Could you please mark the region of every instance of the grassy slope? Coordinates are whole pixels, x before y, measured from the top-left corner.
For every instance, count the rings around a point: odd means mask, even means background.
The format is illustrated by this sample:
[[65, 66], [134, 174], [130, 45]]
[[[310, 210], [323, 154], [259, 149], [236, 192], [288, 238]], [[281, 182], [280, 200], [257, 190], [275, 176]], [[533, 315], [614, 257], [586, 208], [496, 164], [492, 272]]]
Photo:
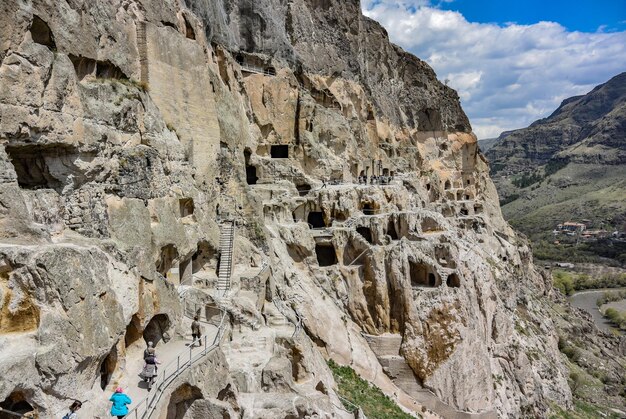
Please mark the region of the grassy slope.
[[[623, 225], [626, 221], [626, 166], [595, 165], [570, 163], [566, 167], [537, 183], [523, 189], [516, 189], [511, 183], [510, 179], [498, 179], [498, 187], [504, 194], [517, 193], [520, 197], [502, 207], [504, 216], [513, 226], [529, 236], [536, 246], [542, 240], [551, 244], [555, 239], [551, 232], [558, 223], [571, 220], [575, 221], [586, 219], [594, 221], [594, 228], [598, 228], [603, 221], [606, 230], [614, 228], [623, 229]], [[568, 259], [567, 252], [560, 256]], [[575, 254], [576, 250], [569, 253]], [[556, 252], [557, 258], [560, 252]], [[584, 244], [581, 249], [585, 249]]]
[[[345, 366], [340, 366], [331, 360], [328, 363], [338, 385], [338, 395], [361, 407], [365, 415], [370, 419], [408, 419], [412, 417], [401, 410], [393, 401], [383, 394], [381, 390], [359, 377], [352, 368]], [[346, 406], [349, 410], [351, 406]]]

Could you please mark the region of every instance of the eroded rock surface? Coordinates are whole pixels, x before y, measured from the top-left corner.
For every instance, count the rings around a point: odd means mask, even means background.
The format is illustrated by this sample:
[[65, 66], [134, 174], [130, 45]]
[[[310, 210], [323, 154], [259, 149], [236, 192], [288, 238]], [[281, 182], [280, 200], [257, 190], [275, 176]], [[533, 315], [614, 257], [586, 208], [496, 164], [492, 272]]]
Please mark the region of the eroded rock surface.
[[[123, 368], [142, 348], [142, 341], [175, 339], [188, 333], [188, 298], [227, 310], [229, 329], [219, 349], [168, 387], [159, 411], [162, 417], [348, 417], [333, 389], [337, 386], [323, 358], [350, 365], [409, 411], [447, 417], [544, 415], [550, 402], [569, 407], [571, 396], [552, 321], [540, 301], [549, 288], [533, 266], [528, 245], [502, 219], [496, 193], [456, 93], [438, 81], [430, 66], [390, 43], [383, 27], [361, 15], [359, 2], [331, 0], [182, 2], [142, 0], [79, 5], [74, 2], [3, 2], [0, 30], [0, 203], [2, 243], [0, 350], [0, 399], [14, 406], [22, 399], [46, 417], [59, 417], [73, 398], [88, 400], [83, 411], [96, 417], [105, 416], [109, 391], [135, 373]], [[232, 219], [237, 223], [231, 292], [225, 297], [216, 290], [222, 260], [218, 220]], [[367, 336], [383, 336], [379, 346]], [[385, 350], [384, 336], [394, 336]]]

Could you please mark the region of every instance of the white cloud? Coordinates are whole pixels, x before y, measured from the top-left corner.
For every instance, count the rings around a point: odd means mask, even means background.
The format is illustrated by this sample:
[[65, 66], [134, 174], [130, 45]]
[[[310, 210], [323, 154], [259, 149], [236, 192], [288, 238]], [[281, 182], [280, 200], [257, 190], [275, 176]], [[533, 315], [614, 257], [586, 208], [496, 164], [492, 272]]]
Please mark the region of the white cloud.
[[458, 90], [465, 110], [479, 138], [497, 136], [501, 131], [524, 127], [535, 120], [549, 115], [565, 98], [586, 93], [595, 86], [626, 70], [626, 32], [607, 33], [600, 31], [593, 33], [570, 32], [558, 23], [542, 22], [530, 25], [507, 24], [503, 26], [468, 22], [460, 13], [427, 7], [428, 0], [364, 0], [362, 3], [365, 15], [380, 22], [387, 30], [392, 41], [426, 61], [434, 68], [441, 80], [447, 79], [450, 86]]

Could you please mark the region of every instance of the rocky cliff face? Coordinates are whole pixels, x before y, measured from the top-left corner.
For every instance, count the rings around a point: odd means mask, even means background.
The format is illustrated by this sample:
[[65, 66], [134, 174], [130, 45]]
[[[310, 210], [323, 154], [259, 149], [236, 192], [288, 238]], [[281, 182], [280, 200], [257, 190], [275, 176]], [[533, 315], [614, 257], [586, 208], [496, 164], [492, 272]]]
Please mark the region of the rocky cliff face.
[[[2, 210], [0, 360], [0, 398], [5, 408], [34, 408], [44, 417], [58, 417], [72, 398], [85, 400], [84, 415], [105, 418], [109, 391], [119, 384], [131, 386], [144, 339], [158, 341], [157, 350], [188, 331], [187, 295], [229, 311], [229, 329], [218, 351], [167, 388], [156, 415], [171, 417], [345, 417], [324, 358], [350, 365], [409, 411], [447, 417], [544, 415], [550, 402], [568, 407], [571, 396], [554, 329], [542, 299], [553, 291], [532, 265], [529, 247], [502, 219], [495, 190], [455, 91], [438, 82], [429, 66], [390, 43], [383, 28], [360, 14], [359, 2], [330, 0], [177, 2], [143, 0], [88, 3], [69, 1], [3, 2], [0, 51], [0, 201]], [[221, 260], [218, 221], [233, 219], [237, 224], [231, 292], [224, 298], [217, 288]], [[372, 175], [380, 176], [381, 183], [371, 184]], [[289, 323], [303, 326], [297, 335]]]

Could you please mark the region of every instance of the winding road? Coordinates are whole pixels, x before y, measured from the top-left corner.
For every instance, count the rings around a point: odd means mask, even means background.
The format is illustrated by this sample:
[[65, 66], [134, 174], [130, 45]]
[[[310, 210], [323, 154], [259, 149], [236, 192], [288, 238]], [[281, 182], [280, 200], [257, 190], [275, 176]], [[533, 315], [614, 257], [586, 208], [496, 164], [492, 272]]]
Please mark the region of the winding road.
[[614, 328], [610, 322], [602, 316], [596, 304], [597, 299], [601, 297], [606, 292], [624, 291], [626, 288], [616, 288], [612, 289], [591, 290], [578, 292], [569, 297], [569, 300], [572, 305], [576, 307], [584, 310], [591, 314], [593, 320], [597, 327], [601, 330], [609, 332], [611, 328]]

